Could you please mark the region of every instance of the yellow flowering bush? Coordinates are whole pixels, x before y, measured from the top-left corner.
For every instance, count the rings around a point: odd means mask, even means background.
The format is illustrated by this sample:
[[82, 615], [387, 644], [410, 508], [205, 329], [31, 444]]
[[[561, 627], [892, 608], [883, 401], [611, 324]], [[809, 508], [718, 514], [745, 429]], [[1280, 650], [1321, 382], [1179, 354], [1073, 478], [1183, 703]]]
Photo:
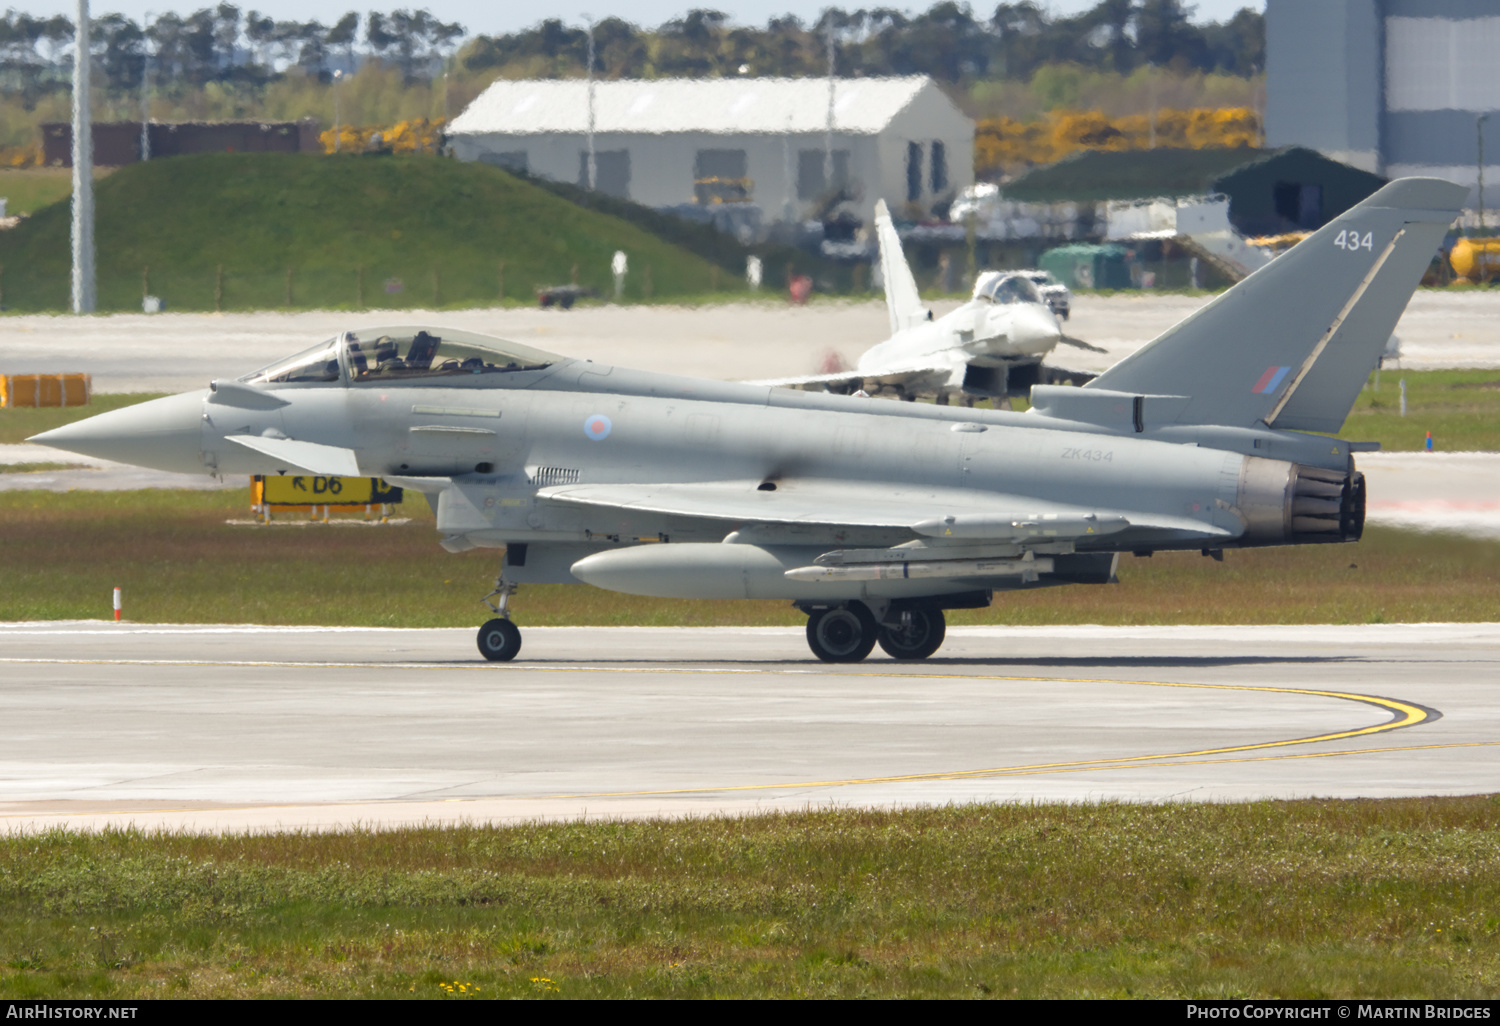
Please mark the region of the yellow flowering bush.
[[[1146, 114], [1111, 117], [1099, 111], [1056, 110], [1040, 120], [1025, 122], [1009, 117], [981, 119], [976, 127], [975, 170], [982, 177], [1021, 170], [1030, 166], [1051, 163], [1084, 149], [1116, 151], [1149, 148], [1154, 140], [1151, 119]], [[1261, 140], [1260, 118], [1252, 108], [1159, 109], [1155, 118], [1154, 142], [1157, 147], [1200, 148], [1256, 146]]]

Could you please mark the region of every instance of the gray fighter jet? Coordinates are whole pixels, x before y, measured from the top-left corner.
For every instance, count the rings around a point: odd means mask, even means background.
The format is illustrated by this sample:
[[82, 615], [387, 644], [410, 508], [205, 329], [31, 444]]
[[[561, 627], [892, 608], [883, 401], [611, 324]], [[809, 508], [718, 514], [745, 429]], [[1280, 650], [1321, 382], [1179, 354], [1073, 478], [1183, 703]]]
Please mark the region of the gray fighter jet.
[[504, 548], [494, 618], [480, 628], [479, 649], [489, 660], [513, 659], [522, 641], [508, 614], [517, 583], [578, 581], [632, 594], [703, 599], [788, 599], [808, 614], [807, 637], [814, 654], [827, 661], [858, 661], [877, 643], [897, 660], [927, 658], [944, 640], [944, 610], [986, 606], [994, 592], [1113, 580], [1119, 553], [1338, 542], [1361, 537], [1366, 488], [1350, 454], [1362, 447], [1318, 433], [1338, 431], [1467, 190], [1433, 178], [1393, 182], [1085, 387], [1037, 386], [1028, 413], [969, 410], [666, 376], [572, 360], [495, 339], [442, 329], [395, 328], [352, 331], [238, 380], [100, 415], [38, 436], [33, 441], [76, 452], [175, 472], [374, 475], [429, 495], [445, 549]]

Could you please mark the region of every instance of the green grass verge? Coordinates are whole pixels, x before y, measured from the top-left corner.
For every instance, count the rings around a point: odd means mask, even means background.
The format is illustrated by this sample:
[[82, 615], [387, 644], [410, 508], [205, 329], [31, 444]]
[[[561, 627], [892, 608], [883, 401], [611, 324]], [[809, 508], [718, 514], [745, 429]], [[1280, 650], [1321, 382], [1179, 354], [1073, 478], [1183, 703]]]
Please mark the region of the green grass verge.
[[[1401, 371], [1394, 368], [1381, 373], [1377, 389], [1374, 373], [1360, 393], [1338, 437], [1351, 441], [1379, 441], [1383, 451], [1416, 451], [1425, 449], [1426, 432], [1432, 431], [1435, 451], [1500, 451], [1500, 370]], [[1406, 417], [1400, 415], [1400, 380], [1407, 382], [1408, 408]], [[1012, 400], [1016, 410], [1030, 408], [1026, 399]]]
[[79, 407], [50, 407], [36, 408], [24, 407], [0, 408], [0, 444], [17, 444], [25, 442], [30, 436], [102, 413], [161, 397], [154, 393], [95, 393], [88, 405]]
[[20, 474], [62, 470], [91, 469], [85, 464], [58, 462], [33, 462], [31, 463], [0, 463], [0, 474]]
[[[124, 588], [126, 617], [139, 622], [182, 622], [472, 627], [488, 615], [479, 603], [499, 568], [498, 550], [477, 550], [453, 556], [440, 549], [431, 512], [418, 496], [398, 508], [412, 523], [372, 527], [228, 526], [225, 520], [250, 517], [247, 492], [133, 492], [0, 492], [0, 621], [109, 617], [112, 587]], [[1495, 581], [1500, 578], [1500, 542], [1371, 528], [1360, 544], [1229, 551], [1222, 565], [1191, 552], [1122, 558], [1118, 585], [1065, 587], [999, 594], [991, 609], [952, 613], [954, 624], [1372, 623], [1418, 621], [1488, 621], [1496, 618]], [[805, 619], [786, 602], [667, 600], [620, 595], [580, 585], [525, 586], [514, 607], [520, 625], [801, 625]]]
[[[1378, 389], [1374, 387], [1375, 374], [1360, 395], [1339, 437], [1351, 440], [1380, 442], [1385, 450], [1397, 451], [1425, 449], [1426, 432], [1431, 432], [1436, 451], [1500, 450], [1500, 370], [1460, 370], [1409, 372], [1391, 368], [1380, 373]], [[1400, 382], [1404, 379], [1407, 385], [1407, 416], [1400, 415]]]
[[557, 998], [682, 997], [818, 997], [1493, 998], [1500, 994], [1500, 807], [1495, 797], [1228, 804], [966, 806], [893, 812], [842, 810], [746, 818], [222, 837], [118, 832], [0, 838], [0, 998], [277, 997]]
[[[6, 216], [29, 215], [53, 203], [66, 203], [70, 200], [72, 188], [72, 168], [0, 168], [0, 197], [7, 199]], [[95, 181], [100, 181], [115, 169], [109, 168], [95, 168]]]
[[[96, 190], [99, 310], [139, 310], [144, 288], [163, 299], [168, 310], [312, 308], [388, 310], [535, 301], [534, 286], [566, 284], [576, 269], [579, 284], [612, 294], [611, 257], [623, 249], [631, 260], [625, 298], [665, 297], [743, 288], [742, 279], [619, 218], [584, 208], [488, 165], [426, 156], [384, 157], [225, 153], [176, 157], [125, 166], [99, 182]], [[43, 208], [15, 229], [0, 234], [0, 284], [7, 310], [60, 310], [68, 307], [70, 206], [62, 200]]]

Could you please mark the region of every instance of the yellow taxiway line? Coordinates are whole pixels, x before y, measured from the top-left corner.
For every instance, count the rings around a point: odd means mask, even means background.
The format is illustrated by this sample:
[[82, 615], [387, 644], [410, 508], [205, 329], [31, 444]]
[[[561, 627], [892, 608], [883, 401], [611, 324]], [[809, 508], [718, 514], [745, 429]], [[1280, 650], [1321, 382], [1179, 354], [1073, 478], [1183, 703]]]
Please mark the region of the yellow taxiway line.
[[[1134, 686], [1296, 695], [1354, 702], [1388, 710], [1392, 719], [1380, 724], [1309, 736], [1222, 747], [1111, 758], [828, 780], [623, 791], [569, 793], [519, 797], [543, 800], [722, 793], [972, 779], [1141, 768], [1149, 764], [1204, 765], [1466, 746], [1438, 745], [1349, 750], [1236, 759], [1209, 759], [1203, 758], [1365, 737], [1418, 725], [1442, 715], [1411, 702], [1360, 693], [1303, 688], [1088, 678], [855, 671], [836, 674], [840, 677], [1042, 683], [1122, 684]], [[544, 666], [530, 664], [416, 663], [219, 660], [148, 660], [36, 658], [0, 658], [0, 663], [115, 665], [151, 665], [390, 669], [465, 669], [490, 671], [579, 672], [634, 674], [698, 674], [751, 673], [767, 675], [805, 675], [818, 670], [785, 669], [684, 667], [627, 667], [590, 665]], [[1479, 747], [1500, 742], [1479, 742]]]

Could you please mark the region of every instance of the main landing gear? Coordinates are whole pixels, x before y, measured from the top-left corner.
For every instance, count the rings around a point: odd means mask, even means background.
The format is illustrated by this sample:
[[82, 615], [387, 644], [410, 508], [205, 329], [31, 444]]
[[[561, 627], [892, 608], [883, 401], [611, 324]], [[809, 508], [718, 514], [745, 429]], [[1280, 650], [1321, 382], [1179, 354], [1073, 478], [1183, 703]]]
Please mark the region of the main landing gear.
[[515, 658], [520, 649], [522, 640], [520, 630], [509, 620], [508, 605], [510, 596], [518, 590], [518, 586], [504, 580], [503, 576], [496, 579], [494, 590], [482, 600], [498, 617], [489, 620], [478, 631], [477, 644], [480, 652], [488, 661], [509, 661]]
[[882, 623], [863, 602], [853, 601], [842, 606], [810, 609], [806, 633], [810, 649], [821, 661], [841, 663], [859, 662], [869, 655], [877, 643], [892, 658], [903, 661], [925, 659], [938, 650], [945, 638], [946, 622], [942, 609], [921, 607], [887, 610]]

